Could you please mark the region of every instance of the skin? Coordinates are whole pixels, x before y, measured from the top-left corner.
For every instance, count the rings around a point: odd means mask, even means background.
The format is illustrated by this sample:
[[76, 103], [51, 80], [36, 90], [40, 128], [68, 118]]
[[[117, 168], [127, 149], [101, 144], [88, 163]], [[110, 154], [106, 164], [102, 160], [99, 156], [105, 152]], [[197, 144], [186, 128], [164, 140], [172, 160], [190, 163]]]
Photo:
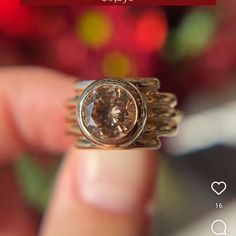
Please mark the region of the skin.
[[26, 206], [20, 193], [10, 165], [21, 153], [27, 151], [51, 154], [66, 153], [60, 170], [49, 206], [39, 230], [39, 236], [75, 236], [79, 235], [88, 236], [92, 235], [101, 236], [120, 235], [124, 236], [147, 235], [150, 216], [150, 209], [154, 186], [156, 153], [140, 151], [104, 151], [78, 150], [73, 147], [74, 138], [66, 135], [65, 108], [65, 100], [74, 95], [73, 86], [74, 78], [67, 75], [46, 69], [34, 67], [9, 67], [0, 69], [0, 197], [0, 235], [8, 236], [15, 235], [29, 236], [38, 234], [38, 227], [31, 212]]

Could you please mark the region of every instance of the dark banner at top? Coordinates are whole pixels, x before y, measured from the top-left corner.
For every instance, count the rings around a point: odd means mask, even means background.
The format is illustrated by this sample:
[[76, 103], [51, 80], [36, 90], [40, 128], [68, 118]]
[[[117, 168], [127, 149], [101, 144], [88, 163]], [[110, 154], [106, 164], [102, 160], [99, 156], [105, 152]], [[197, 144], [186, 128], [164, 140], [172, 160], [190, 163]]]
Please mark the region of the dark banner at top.
[[35, 5], [70, 5], [74, 4], [83, 6], [90, 5], [105, 5], [136, 6], [149, 6], [147, 5], [158, 6], [212, 6], [216, 5], [216, 0], [22, 0], [23, 5], [24, 4]]

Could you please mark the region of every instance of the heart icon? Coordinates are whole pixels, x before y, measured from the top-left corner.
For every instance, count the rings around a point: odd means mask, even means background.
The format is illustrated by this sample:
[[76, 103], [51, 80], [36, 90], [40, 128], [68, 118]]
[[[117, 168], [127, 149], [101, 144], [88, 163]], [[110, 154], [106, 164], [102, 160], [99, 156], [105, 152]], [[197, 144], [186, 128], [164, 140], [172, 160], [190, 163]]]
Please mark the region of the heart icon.
[[225, 182], [221, 181], [220, 182], [214, 181], [211, 185], [211, 189], [218, 195], [220, 195], [226, 190], [227, 186]]

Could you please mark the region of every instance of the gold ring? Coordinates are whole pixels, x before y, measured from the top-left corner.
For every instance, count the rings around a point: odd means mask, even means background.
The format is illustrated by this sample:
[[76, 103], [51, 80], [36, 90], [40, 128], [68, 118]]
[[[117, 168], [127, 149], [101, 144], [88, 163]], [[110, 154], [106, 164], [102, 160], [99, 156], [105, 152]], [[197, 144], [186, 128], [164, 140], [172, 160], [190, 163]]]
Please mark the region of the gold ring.
[[67, 106], [69, 113], [67, 119], [70, 125], [68, 128], [68, 133], [76, 135], [77, 137], [76, 147], [80, 148], [125, 149], [137, 148], [152, 149], [157, 149], [161, 146], [159, 137], [164, 136], [175, 135], [179, 121], [179, 117], [178, 113], [175, 109], [177, 102], [176, 96], [170, 93], [165, 93], [159, 92], [160, 84], [159, 80], [155, 78], [105, 78], [105, 79], [93, 81], [91, 80], [75, 82], [75, 97], [69, 100]]

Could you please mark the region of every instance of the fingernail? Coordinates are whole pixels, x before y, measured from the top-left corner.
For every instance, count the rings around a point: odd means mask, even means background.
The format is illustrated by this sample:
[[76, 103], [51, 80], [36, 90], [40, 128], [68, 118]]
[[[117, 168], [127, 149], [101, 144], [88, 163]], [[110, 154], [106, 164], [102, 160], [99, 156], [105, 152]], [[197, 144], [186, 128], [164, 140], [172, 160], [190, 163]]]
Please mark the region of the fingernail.
[[151, 173], [148, 169], [150, 162], [149, 157], [147, 152], [139, 151], [126, 151], [84, 151], [80, 153], [80, 161], [78, 174], [80, 195], [84, 201], [92, 205], [112, 211], [125, 212], [135, 210], [142, 204], [148, 191], [147, 186], [150, 188], [150, 179]]

